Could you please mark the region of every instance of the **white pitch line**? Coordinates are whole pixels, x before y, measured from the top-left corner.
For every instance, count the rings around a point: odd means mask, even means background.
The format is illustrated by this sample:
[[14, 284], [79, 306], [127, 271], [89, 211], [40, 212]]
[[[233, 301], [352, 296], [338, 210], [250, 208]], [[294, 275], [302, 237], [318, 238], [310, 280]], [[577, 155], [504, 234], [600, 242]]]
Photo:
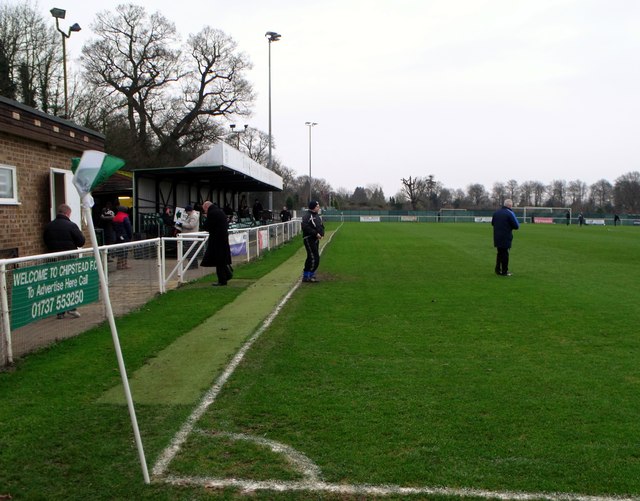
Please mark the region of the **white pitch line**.
[[556, 501], [638, 501], [639, 497], [605, 496], [600, 496], [566, 493], [549, 493], [543, 492], [535, 493], [512, 491], [493, 491], [480, 489], [437, 487], [406, 487], [391, 485], [343, 484], [335, 484], [323, 482], [299, 481], [256, 481], [236, 479], [221, 479], [209, 477], [188, 477], [169, 476], [165, 479], [170, 484], [180, 486], [194, 486], [219, 489], [231, 487], [239, 489], [245, 493], [249, 493], [261, 490], [267, 490], [276, 492], [299, 491], [325, 492], [341, 495], [387, 496], [396, 495], [410, 496], [415, 495], [435, 495], [457, 497], [475, 497], [485, 499], [491, 499], [525, 501], [537, 501], [541, 500]]
[[[202, 416], [210, 405], [214, 402], [224, 385], [240, 363], [251, 346], [270, 325], [290, 298], [300, 285], [302, 281], [298, 280], [266, 319], [260, 327], [241, 348], [231, 361], [224, 371], [211, 388], [204, 396], [200, 403], [187, 419], [181, 428], [176, 434], [167, 448], [165, 449], [156, 462], [152, 470], [152, 474], [157, 477], [162, 476], [170, 463], [179, 451], [191, 432], [192, 432], [196, 423]], [[335, 232], [334, 232], [321, 250], [329, 244]]]
[[319, 467], [305, 455], [292, 447], [283, 443], [261, 437], [243, 434], [213, 431], [209, 430], [194, 430], [208, 436], [217, 436], [226, 437], [238, 441], [245, 441], [252, 442], [270, 449], [274, 452], [282, 455], [293, 467], [293, 468], [304, 476], [307, 482], [316, 483], [320, 481], [320, 476], [321, 472]]

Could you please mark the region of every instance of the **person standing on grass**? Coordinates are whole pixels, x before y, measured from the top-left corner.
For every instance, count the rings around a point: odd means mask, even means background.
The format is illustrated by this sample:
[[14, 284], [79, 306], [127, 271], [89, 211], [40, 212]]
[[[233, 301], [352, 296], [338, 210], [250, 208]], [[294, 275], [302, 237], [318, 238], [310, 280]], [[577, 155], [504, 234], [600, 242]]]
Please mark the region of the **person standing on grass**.
[[308, 210], [302, 217], [301, 225], [303, 234], [303, 240], [307, 255], [304, 266], [302, 282], [317, 282], [315, 274], [320, 262], [319, 245], [319, 241], [323, 238], [325, 231], [322, 219], [319, 214], [320, 208], [318, 201], [310, 201]]
[[229, 280], [232, 278], [233, 270], [231, 266], [232, 262], [228, 233], [228, 221], [227, 217], [221, 209], [210, 201], [203, 202], [203, 211], [206, 215], [206, 220], [204, 224], [204, 230], [209, 233], [208, 245], [201, 263], [202, 267], [216, 267], [216, 271], [218, 282], [211, 285], [214, 286], [226, 286]]
[[[58, 205], [56, 218], [45, 226], [43, 234], [43, 240], [49, 252], [56, 252], [76, 249], [85, 245], [85, 238], [81, 230], [75, 223], [70, 220], [70, 216], [72, 211], [69, 205], [65, 204]], [[78, 318], [82, 315], [74, 308], [66, 312], [73, 318]], [[63, 319], [65, 316], [65, 311], [57, 314], [57, 319]]]
[[511, 276], [512, 274], [508, 271], [509, 257], [509, 251], [511, 247], [513, 236], [512, 231], [519, 229], [519, 223], [512, 209], [513, 204], [511, 199], [506, 199], [502, 207], [493, 213], [492, 220], [494, 245], [497, 249], [497, 255], [495, 269], [495, 274], [502, 276]]

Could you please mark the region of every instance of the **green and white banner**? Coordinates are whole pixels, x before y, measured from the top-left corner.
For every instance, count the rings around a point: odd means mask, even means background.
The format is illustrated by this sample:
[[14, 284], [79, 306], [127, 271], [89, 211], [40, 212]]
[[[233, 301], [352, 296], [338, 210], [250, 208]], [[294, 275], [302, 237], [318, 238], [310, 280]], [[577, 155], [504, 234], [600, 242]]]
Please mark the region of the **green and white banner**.
[[37, 320], [81, 306], [98, 300], [100, 284], [95, 259], [92, 257], [58, 261], [42, 265], [13, 270], [13, 278], [11, 296], [11, 326], [13, 330]]
[[72, 159], [72, 170], [74, 174], [73, 182], [81, 196], [91, 193], [93, 189], [105, 181], [125, 164], [124, 160], [98, 151], [88, 150], [83, 153], [82, 158], [76, 158]]

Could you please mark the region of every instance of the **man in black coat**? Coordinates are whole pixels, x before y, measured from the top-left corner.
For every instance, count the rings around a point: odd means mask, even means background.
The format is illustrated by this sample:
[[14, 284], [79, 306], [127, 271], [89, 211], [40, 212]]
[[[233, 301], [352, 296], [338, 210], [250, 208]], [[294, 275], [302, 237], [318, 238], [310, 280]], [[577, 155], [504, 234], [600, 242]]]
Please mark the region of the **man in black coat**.
[[68, 250], [74, 250], [85, 245], [85, 238], [83, 234], [76, 224], [70, 220], [71, 208], [66, 204], [62, 204], [58, 206], [56, 218], [45, 226], [43, 236], [44, 242], [49, 252], [56, 252]]
[[209, 233], [208, 245], [200, 266], [209, 267], [216, 266], [216, 272], [218, 279], [217, 283], [211, 284], [214, 286], [226, 286], [228, 281], [232, 278], [232, 269], [231, 265], [232, 261], [228, 236], [228, 222], [227, 217], [221, 209], [216, 205], [209, 201], [203, 202], [203, 210], [206, 215], [206, 220], [203, 226], [205, 230]]
[[[58, 206], [56, 218], [45, 226], [43, 234], [43, 240], [49, 252], [57, 252], [69, 250], [74, 250], [85, 245], [85, 238], [81, 230], [75, 223], [70, 220], [71, 208], [66, 204], [62, 204]], [[80, 313], [74, 308], [66, 312], [71, 317], [76, 318], [80, 317]], [[57, 318], [61, 319], [65, 317], [65, 312], [57, 313]]]
[[314, 200], [309, 203], [309, 210], [302, 216], [301, 225], [303, 236], [303, 240], [307, 256], [304, 265], [302, 281], [314, 283], [318, 281], [315, 276], [315, 274], [320, 262], [319, 242], [324, 236], [325, 231], [323, 222], [320, 213], [320, 206], [318, 202]]
[[511, 247], [513, 236], [512, 231], [519, 229], [519, 223], [515, 215], [512, 210], [512, 200], [506, 198], [502, 207], [493, 214], [492, 220], [494, 245], [497, 249], [497, 256], [496, 260], [495, 273], [502, 276], [511, 276], [512, 274], [508, 271], [509, 257], [509, 250]]

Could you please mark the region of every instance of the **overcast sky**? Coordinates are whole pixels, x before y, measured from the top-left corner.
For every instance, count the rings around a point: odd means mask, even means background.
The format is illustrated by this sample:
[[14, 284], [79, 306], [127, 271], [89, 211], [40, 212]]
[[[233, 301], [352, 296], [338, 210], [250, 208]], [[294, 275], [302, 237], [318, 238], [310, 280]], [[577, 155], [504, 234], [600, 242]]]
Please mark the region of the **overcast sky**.
[[[309, 131], [306, 120], [319, 123], [312, 131], [312, 176], [323, 178], [335, 189], [379, 184], [388, 198], [400, 190], [402, 177], [432, 175], [447, 188], [463, 188], [478, 182], [490, 190], [494, 182], [538, 180], [546, 184], [555, 179], [581, 180], [589, 184], [603, 178], [613, 182], [619, 175], [640, 169], [640, 0], [224, 0], [148, 0], [142, 3], [150, 13], [158, 11], [175, 23], [183, 38], [209, 24], [232, 36], [254, 64], [249, 76], [257, 95], [253, 117], [234, 121], [268, 131], [268, 43], [264, 32], [277, 31], [283, 37], [271, 46], [272, 92], [272, 128], [275, 145], [274, 154], [299, 175], [309, 172]], [[70, 66], [77, 70], [80, 47], [92, 35], [90, 27], [98, 10], [113, 10], [119, 1], [56, 0], [50, 4], [39, 1], [39, 8], [47, 15], [52, 6], [68, 10], [63, 29], [77, 21], [83, 28], [67, 41]]]

